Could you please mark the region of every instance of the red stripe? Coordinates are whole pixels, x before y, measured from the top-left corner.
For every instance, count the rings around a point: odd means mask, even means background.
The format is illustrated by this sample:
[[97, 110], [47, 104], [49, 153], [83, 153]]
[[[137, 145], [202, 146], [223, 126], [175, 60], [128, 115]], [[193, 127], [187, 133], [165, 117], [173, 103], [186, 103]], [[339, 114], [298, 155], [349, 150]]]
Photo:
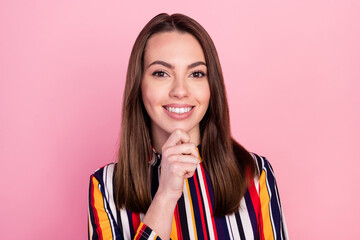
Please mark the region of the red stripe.
[[95, 177], [92, 177], [91, 182], [91, 205], [94, 217], [96, 227], [96, 231], [100, 240], [104, 239], [103, 238], [101, 228], [99, 226], [99, 219], [96, 207], [95, 206], [94, 193], [94, 189], [95, 187], [93, 183], [93, 178]]
[[132, 211], [132, 218], [133, 228], [136, 232], [136, 228], [137, 230], [140, 224], [140, 215], [137, 213], [133, 213]]
[[[250, 182], [248, 187], [250, 196], [253, 204], [259, 228], [260, 240], [264, 240], [263, 224], [262, 220], [261, 209], [260, 199], [255, 186], [253, 178]], [[260, 186], [258, 187], [260, 188]], [[260, 189], [258, 190], [260, 191]]]
[[201, 218], [202, 227], [203, 231], [203, 236], [204, 234], [205, 239], [209, 239], [207, 237], [205, 221], [203, 209], [203, 206], [201, 202], [200, 189], [199, 191], [198, 181], [195, 173], [193, 176], [194, 180], [194, 184], [196, 188], [197, 195], [199, 207]]
[[175, 219], [177, 231], [177, 235], [179, 240], [182, 240], [183, 238], [182, 233], [180, 220], [179, 216], [179, 212], [178, 205], [176, 205], [175, 211], [174, 215], [175, 213]]
[[144, 223], [139, 231], [139, 233], [135, 239], [135, 240], [139, 240], [142, 236], [142, 235], [145, 230], [147, 226], [146, 226]]
[[200, 165], [202, 172], [202, 176], [204, 180], [204, 183], [206, 191], [207, 200], [208, 202], [211, 215], [212, 224], [213, 224], [214, 235], [216, 240], [218, 239], [216, 228], [215, 222], [213, 214], [213, 208], [211, 203], [210, 196], [208, 189], [208, 187], [207, 183], [204, 169], [203, 164], [200, 164]]

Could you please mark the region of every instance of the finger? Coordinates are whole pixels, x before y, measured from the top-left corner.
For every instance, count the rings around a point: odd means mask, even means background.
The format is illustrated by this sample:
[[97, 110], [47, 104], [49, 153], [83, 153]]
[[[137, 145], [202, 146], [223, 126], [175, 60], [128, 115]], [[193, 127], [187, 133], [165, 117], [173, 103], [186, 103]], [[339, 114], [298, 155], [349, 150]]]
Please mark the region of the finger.
[[193, 176], [195, 172], [196, 171], [191, 171], [193, 172], [186, 172], [186, 174], [184, 174], [183, 178], [184, 176], [184, 180], [185, 179], [193, 177]]
[[177, 145], [177, 144], [182, 142], [183, 143], [188, 143], [190, 141], [190, 137], [184, 130], [180, 129], [176, 129], [169, 137], [167, 141], [165, 143], [163, 147], [173, 146]]
[[166, 156], [177, 155], [191, 155], [196, 158], [199, 158], [199, 153], [195, 144], [191, 143], [182, 143], [184, 144], [177, 145], [167, 148], [164, 154], [166, 154]]
[[194, 173], [198, 165], [199, 164], [179, 162], [177, 163], [172, 165], [171, 169], [171, 173], [172, 172], [178, 176], [185, 178], [187, 178], [193, 176]]
[[196, 167], [197, 165], [194, 166], [194, 165], [190, 166], [189, 166], [185, 168], [185, 170], [183, 174], [183, 178], [186, 179], [184, 178], [189, 178], [193, 176], [195, 173]]
[[200, 158], [194, 157], [191, 155], [180, 155], [182, 156], [176, 155], [170, 155], [172, 156], [168, 157], [168, 161], [170, 162], [177, 163], [185, 163], [198, 164], [200, 162], [199, 159]]

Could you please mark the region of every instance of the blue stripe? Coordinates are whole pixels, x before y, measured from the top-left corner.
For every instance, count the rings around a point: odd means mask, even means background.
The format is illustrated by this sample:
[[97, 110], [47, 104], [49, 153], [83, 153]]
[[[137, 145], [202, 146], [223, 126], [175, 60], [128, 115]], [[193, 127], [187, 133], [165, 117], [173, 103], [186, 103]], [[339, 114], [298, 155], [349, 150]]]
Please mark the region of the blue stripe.
[[135, 235], [135, 231], [133, 225], [132, 216], [132, 212], [130, 210], [126, 210], [126, 211], [128, 218], [130, 227], [129, 225], [130, 232], [131, 238], [132, 239], [133, 239]]
[[[209, 233], [208, 225], [207, 220], [208, 217], [211, 217], [209, 216], [207, 216], [205, 209], [204, 201], [203, 196], [201, 189], [199, 175], [198, 171], [196, 171], [194, 175], [196, 176], [198, 185], [199, 193], [200, 196], [201, 206], [204, 217], [205, 228], [207, 236], [210, 236]], [[207, 199], [206, 200], [207, 202]]]
[[241, 239], [245, 239], [245, 234], [244, 232], [242, 223], [239, 212], [236, 212], [235, 215], [236, 221], [238, 228], [239, 234]]
[[195, 185], [193, 177], [189, 178], [188, 177], [189, 188], [193, 206], [193, 210], [195, 221], [196, 228], [197, 232], [198, 239], [204, 239], [202, 224], [199, 206], [198, 202], [198, 198], [196, 192]]
[[266, 180], [268, 184], [269, 189], [271, 193], [270, 206], [271, 204], [271, 215], [273, 219], [273, 220], [272, 224], [276, 225], [274, 226], [273, 227], [278, 238], [280, 235], [281, 230], [280, 227], [281, 215], [280, 210], [277, 199], [277, 192], [275, 188], [276, 183], [272, 170], [270, 163], [264, 158], [264, 169], [266, 169], [267, 175], [266, 173], [267, 178]]
[[[229, 231], [227, 226], [225, 217], [214, 217], [215, 226], [218, 238], [218, 239], [222, 240], [223, 239], [230, 239]], [[204, 171], [206, 181], [208, 189], [209, 196], [211, 204], [210, 208], [213, 210], [213, 208], [215, 200], [214, 192], [212, 183], [208, 174], [207, 171]]]
[[258, 228], [259, 228], [257, 223], [257, 219], [254, 207], [252, 203], [252, 202], [249, 191], [247, 190], [244, 195], [245, 201], [247, 208], [250, 220], [251, 223], [254, 236], [254, 239], [259, 239], [259, 232]]

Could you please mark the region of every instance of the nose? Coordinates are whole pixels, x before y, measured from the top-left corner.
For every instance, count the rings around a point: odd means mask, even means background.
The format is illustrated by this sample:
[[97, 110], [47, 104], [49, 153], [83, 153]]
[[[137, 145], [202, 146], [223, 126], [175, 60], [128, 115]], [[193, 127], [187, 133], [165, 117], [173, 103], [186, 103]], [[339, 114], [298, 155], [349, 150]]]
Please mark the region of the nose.
[[174, 98], [183, 98], [188, 96], [188, 89], [185, 80], [180, 78], [175, 78], [173, 82], [171, 87], [170, 96]]

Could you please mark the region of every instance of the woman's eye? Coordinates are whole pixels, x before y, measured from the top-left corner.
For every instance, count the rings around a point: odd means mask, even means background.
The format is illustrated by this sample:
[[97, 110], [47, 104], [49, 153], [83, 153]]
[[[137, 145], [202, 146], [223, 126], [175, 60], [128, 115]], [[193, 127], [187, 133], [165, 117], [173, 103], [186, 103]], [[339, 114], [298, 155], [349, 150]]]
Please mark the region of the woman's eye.
[[158, 77], [167, 77], [168, 75], [168, 74], [162, 71], [156, 71], [151, 75]]
[[205, 73], [204, 73], [200, 71], [195, 71], [197, 72], [193, 72], [190, 76], [196, 78], [200, 78], [205, 76]]

